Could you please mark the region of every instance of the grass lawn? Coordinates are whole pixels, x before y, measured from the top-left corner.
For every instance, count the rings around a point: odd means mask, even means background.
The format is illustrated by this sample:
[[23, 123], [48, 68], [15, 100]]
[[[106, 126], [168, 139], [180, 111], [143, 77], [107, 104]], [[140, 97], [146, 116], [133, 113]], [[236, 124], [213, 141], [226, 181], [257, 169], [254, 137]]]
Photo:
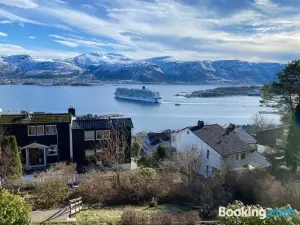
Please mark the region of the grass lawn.
[[157, 207], [150, 208], [147, 206], [129, 206], [113, 207], [101, 208], [103, 209], [87, 210], [83, 211], [76, 216], [76, 221], [78, 225], [88, 225], [92, 224], [99, 225], [114, 224], [112, 225], [118, 224], [121, 218], [121, 216], [125, 208], [128, 207], [138, 211], [142, 211], [146, 213], [163, 212], [179, 212], [184, 211], [184, 209], [180, 207], [178, 207], [174, 205], [161, 205]]

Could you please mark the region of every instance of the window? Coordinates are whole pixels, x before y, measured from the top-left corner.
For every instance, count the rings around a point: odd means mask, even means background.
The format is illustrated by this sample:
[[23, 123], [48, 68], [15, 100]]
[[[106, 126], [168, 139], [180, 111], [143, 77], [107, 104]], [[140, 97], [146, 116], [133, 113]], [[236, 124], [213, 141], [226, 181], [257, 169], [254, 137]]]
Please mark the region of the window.
[[192, 144], [192, 150], [197, 150], [197, 145], [196, 144]]
[[91, 160], [95, 158], [95, 150], [93, 149], [88, 149], [90, 150], [85, 150], [85, 159], [87, 160]]
[[207, 159], [209, 159], [209, 150], [207, 150]]
[[37, 136], [41, 136], [44, 135], [44, 126], [43, 125], [40, 125], [36, 126], [36, 134]]
[[96, 139], [95, 138], [94, 133], [94, 131], [84, 131], [84, 137], [85, 141], [92, 140]]
[[36, 127], [34, 126], [28, 126], [28, 136], [36, 136]]
[[206, 169], [206, 176], [208, 176], [209, 172], [209, 166], [207, 164]]
[[101, 140], [110, 139], [110, 131], [108, 130], [99, 130], [97, 131], [96, 132], [96, 140]]
[[245, 160], [246, 154], [244, 151], [241, 155], [241, 159], [243, 160], [244, 158]]
[[58, 153], [57, 145], [50, 145], [48, 149], [47, 150], [47, 155], [49, 156], [53, 155], [57, 155]]
[[45, 134], [48, 135], [56, 135], [57, 133], [56, 125], [46, 125], [45, 128]]
[[236, 156], [236, 160], [239, 160], [239, 154], [237, 152]]

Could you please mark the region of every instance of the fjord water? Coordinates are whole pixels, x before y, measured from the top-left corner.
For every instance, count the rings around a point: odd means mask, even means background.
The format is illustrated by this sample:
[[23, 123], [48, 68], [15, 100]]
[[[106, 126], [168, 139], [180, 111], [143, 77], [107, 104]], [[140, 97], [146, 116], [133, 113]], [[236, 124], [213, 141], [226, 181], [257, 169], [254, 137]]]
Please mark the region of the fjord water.
[[[259, 106], [260, 97], [241, 96], [229, 97], [203, 98], [186, 98], [174, 96], [175, 94], [219, 87], [215, 85], [146, 85], [147, 88], [158, 91], [163, 96], [164, 100], [162, 104], [145, 104], [138, 102], [118, 100], [113, 97], [116, 87], [141, 88], [143, 85], [136, 84], [124, 85], [105, 84], [104, 85], [88, 87], [60, 86], [50, 86], [4, 85], [0, 86], [0, 107], [4, 111], [16, 111], [18, 107], [22, 110], [44, 112], [66, 112], [69, 106], [75, 107], [77, 115], [90, 113], [100, 115], [114, 113], [121, 114], [132, 118], [134, 125], [134, 132], [145, 131], [160, 131], [166, 129], [178, 129], [197, 124], [197, 120], [202, 120], [207, 124], [214, 123], [225, 124], [229, 123], [242, 124], [246, 124], [250, 122], [250, 117], [259, 111], [269, 111], [271, 110]], [[264, 116], [268, 116], [275, 123], [279, 123], [279, 117], [276, 115], [269, 114]], [[180, 103], [180, 106], [175, 106], [175, 103]]]

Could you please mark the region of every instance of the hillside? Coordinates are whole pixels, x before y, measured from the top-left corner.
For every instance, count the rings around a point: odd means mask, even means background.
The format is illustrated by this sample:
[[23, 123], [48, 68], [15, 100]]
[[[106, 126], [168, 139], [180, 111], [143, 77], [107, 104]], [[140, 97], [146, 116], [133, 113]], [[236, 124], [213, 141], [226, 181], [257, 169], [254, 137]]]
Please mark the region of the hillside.
[[182, 61], [168, 56], [139, 60], [127, 57], [121, 54], [111, 53], [89, 53], [80, 55], [76, 57], [64, 60], [46, 59], [35, 58], [28, 55], [17, 55], [4, 57], [0, 57], [0, 78], [36, 78], [45, 79], [78, 77], [84, 79], [87, 77], [100, 80], [129, 80], [145, 82], [193, 83], [213, 84], [220, 83], [229, 83], [238, 84], [242, 83], [253, 84], [259, 84], [273, 81], [276, 77], [276, 73], [284, 68], [284, 64], [274, 63], [257, 63], [235, 60], [209, 61]]

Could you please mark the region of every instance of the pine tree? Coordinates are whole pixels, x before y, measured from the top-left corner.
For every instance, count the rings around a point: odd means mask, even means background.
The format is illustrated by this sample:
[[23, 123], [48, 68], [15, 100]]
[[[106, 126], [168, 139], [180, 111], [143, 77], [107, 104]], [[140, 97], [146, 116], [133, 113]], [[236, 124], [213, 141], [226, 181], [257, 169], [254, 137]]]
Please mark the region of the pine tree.
[[289, 133], [287, 140], [286, 150], [285, 157], [286, 165], [291, 168], [292, 168], [293, 171], [296, 171], [298, 166], [300, 166], [300, 104], [298, 107], [297, 105], [295, 116], [292, 117]]

